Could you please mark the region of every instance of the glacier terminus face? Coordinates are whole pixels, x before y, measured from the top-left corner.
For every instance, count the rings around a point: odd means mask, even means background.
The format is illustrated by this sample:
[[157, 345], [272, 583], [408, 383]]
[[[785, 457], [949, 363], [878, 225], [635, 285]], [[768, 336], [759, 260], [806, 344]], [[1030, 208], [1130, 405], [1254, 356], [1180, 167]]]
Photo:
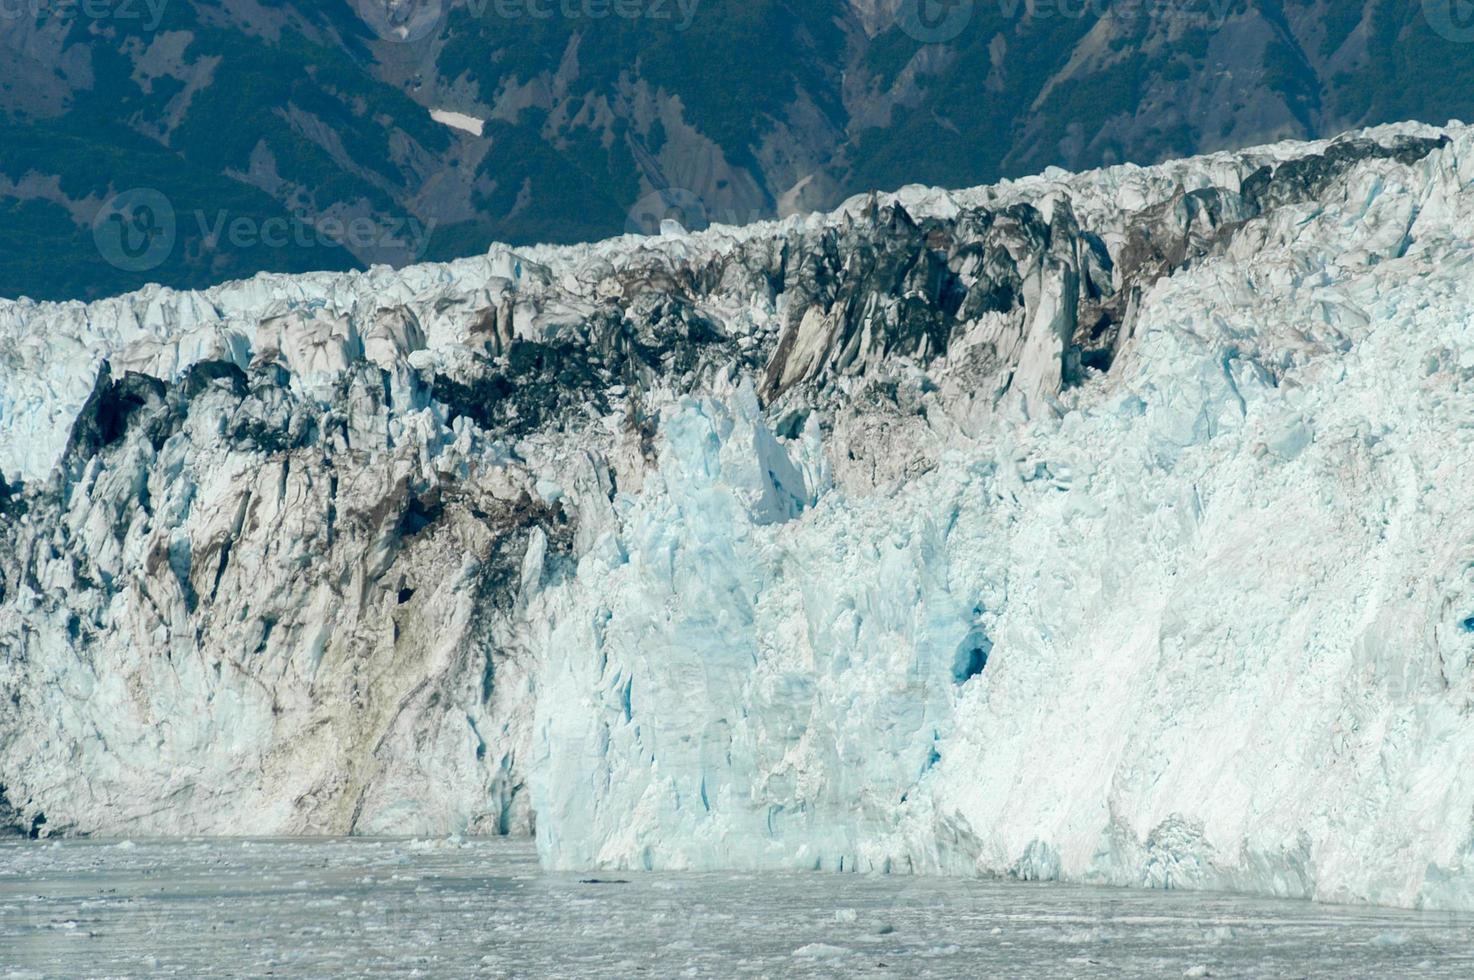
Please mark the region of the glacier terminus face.
[[881, 871], [1222, 890], [1429, 908], [1474, 908], [1474, 134], [1474, 129], [1388, 126], [1340, 138], [951, 192], [914, 187], [779, 223], [511, 251], [410, 270], [252, 279], [193, 294], [157, 289], [88, 305], [0, 302], [0, 822], [31, 834], [529, 834], [550, 869]]

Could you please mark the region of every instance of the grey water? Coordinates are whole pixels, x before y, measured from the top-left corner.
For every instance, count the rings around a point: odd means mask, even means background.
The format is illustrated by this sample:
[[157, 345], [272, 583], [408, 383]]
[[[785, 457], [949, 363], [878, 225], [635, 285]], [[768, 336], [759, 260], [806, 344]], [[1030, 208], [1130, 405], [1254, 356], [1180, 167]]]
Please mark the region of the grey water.
[[0, 844], [0, 978], [85, 977], [788, 977], [1305, 977], [1441, 977], [1474, 975], [1474, 917], [1175, 891], [1136, 891], [1000, 881], [826, 874], [550, 874], [540, 871], [528, 842], [299, 840], [195, 840], [160, 842], [41, 841]]

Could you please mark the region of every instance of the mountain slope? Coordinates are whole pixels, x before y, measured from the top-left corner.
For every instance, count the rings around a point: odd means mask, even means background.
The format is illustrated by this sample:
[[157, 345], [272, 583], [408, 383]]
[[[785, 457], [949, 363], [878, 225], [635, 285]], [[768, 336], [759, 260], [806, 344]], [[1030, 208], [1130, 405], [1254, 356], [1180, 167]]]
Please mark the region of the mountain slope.
[[[493, 243], [578, 242], [636, 229], [652, 231], [664, 215], [696, 228], [832, 207], [850, 194], [914, 183], [968, 186], [1058, 166], [1079, 169], [1129, 160], [1142, 163], [1285, 138], [1309, 138], [1408, 117], [1435, 123], [1474, 116], [1474, 44], [1442, 0], [1198, 0], [1169, 4], [957, 3], [929, 30], [915, 1], [654, 0], [610, 6], [639, 16], [595, 16], [603, 5], [485, 0], [283, 2], [180, 0], [167, 4], [104, 4], [99, 19], [62, 4], [29, 17], [0, 19], [0, 46], [15, 66], [0, 86], [0, 295], [92, 299], [155, 281], [194, 289], [261, 270], [288, 272], [450, 259], [482, 252]], [[141, 215], [125, 197], [126, 237], [107, 206], [116, 194], [157, 190], [166, 204]], [[454, 111], [481, 123], [479, 133], [434, 121], [431, 110]]]

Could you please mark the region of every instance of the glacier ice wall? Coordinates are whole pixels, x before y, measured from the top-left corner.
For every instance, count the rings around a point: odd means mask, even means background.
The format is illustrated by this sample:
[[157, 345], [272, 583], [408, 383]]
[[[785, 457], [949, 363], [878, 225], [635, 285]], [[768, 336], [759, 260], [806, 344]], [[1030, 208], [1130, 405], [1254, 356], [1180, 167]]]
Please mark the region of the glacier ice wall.
[[258, 279], [194, 295], [156, 290], [87, 307], [0, 303], [0, 530], [0, 813], [23, 830], [73, 832], [527, 832], [535, 827], [544, 863], [559, 868], [804, 868], [961, 873], [1245, 891], [1428, 907], [1474, 908], [1474, 520], [1466, 503], [1474, 477], [1474, 130], [1390, 127], [1345, 139], [947, 192], [915, 188], [784, 223], [560, 249], [530, 249], [393, 273]]

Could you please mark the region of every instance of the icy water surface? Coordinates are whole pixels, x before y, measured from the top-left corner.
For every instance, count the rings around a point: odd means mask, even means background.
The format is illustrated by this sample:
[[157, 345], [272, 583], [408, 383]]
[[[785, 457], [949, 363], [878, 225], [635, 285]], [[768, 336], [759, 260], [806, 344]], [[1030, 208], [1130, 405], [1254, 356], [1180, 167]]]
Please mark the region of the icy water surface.
[[847, 875], [604, 875], [601, 883], [539, 872], [530, 844], [498, 842], [319, 841], [47, 842], [0, 844], [0, 977], [242, 976], [613, 977], [999, 976], [1122, 977], [1232, 976], [1443, 977], [1474, 975], [1474, 916], [1404, 912], [1176, 892], [1138, 892], [988, 881]]

